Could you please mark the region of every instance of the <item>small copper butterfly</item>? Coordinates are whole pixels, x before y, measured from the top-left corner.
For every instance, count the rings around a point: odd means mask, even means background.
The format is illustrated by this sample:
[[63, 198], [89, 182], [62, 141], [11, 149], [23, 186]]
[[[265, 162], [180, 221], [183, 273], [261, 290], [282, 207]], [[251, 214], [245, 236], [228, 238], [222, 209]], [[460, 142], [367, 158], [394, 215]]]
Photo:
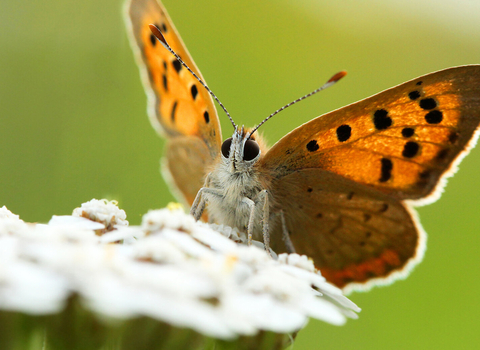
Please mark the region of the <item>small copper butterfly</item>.
[[[155, 129], [166, 137], [165, 166], [175, 186], [192, 207], [192, 214], [199, 220], [205, 208], [210, 221], [236, 227], [264, 240], [276, 252], [296, 252], [310, 256], [327, 280], [341, 288], [360, 289], [387, 282], [406, 275], [423, 257], [426, 237], [412, 206], [432, 202], [438, 198], [448, 176], [453, 174], [459, 162], [476, 143], [480, 119], [480, 64], [451, 68], [426, 75], [404, 83], [363, 100], [316, 118], [290, 132], [269, 149], [255, 130], [249, 129], [235, 125], [233, 135], [222, 142], [220, 124], [209, 89], [201, 86], [203, 79], [163, 6], [155, 0], [131, 0], [127, 5], [129, 29], [148, 97], [150, 119]], [[327, 87], [343, 76], [341, 72], [328, 81]]]

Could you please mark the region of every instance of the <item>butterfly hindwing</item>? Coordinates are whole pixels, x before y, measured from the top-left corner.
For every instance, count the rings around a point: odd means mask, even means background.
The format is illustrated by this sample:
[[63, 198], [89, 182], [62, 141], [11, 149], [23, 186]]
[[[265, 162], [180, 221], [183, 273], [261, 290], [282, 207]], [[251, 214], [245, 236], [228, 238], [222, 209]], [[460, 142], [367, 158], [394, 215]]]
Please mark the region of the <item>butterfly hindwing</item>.
[[[360, 285], [373, 278], [382, 279], [395, 274], [400, 276], [422, 258], [425, 244], [425, 237], [420, 225], [412, 216], [412, 211], [398, 200], [376, 190], [321, 169], [302, 169], [282, 177], [273, 183], [271, 192], [274, 196], [276, 208], [272, 211], [283, 210], [291, 240], [297, 252], [311, 257], [328, 281], [342, 288], [352, 283]], [[277, 253], [285, 250], [279, 224], [271, 236], [271, 245]]]
[[162, 168], [164, 176], [169, 183], [174, 186], [172, 190], [179, 190], [188, 205], [192, 204], [199, 190], [204, 184], [204, 174], [206, 170], [205, 165], [210, 163], [210, 157], [207, 146], [198, 138], [194, 137], [177, 137], [167, 142], [165, 153], [165, 157], [162, 164]]

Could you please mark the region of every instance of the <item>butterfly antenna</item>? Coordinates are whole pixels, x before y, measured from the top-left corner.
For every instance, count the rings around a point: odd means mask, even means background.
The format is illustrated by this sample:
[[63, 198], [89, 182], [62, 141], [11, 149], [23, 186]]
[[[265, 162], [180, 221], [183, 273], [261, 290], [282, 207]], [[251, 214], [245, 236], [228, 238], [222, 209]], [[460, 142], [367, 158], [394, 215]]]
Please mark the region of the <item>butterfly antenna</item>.
[[277, 110], [266, 118], [252, 130], [249, 134], [247, 139], [261, 126], [268, 120], [280, 112], [294, 104], [295, 104], [321, 91], [333, 85], [346, 75], [347, 73], [346, 71], [342, 71], [337, 73], [333, 76], [323, 85], [317, 89], [313, 91], [308, 94], [301, 97], [289, 103]]
[[225, 107], [211, 90], [188, 66], [179, 56], [169, 45], [160, 30], [157, 26], [153, 24], [149, 24], [149, 27], [152, 33], [169, 52], [173, 54], [180, 63], [196, 78], [221, 107], [225, 112], [230, 120], [235, 129], [236, 126], [232, 118], [229, 113]]

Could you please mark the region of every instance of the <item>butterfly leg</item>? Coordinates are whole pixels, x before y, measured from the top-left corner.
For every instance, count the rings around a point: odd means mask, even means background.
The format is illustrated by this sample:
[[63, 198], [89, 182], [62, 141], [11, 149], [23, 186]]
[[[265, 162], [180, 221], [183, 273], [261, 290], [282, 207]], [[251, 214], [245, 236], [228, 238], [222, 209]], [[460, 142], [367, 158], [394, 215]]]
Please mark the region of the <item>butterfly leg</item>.
[[293, 244], [290, 238], [290, 235], [287, 228], [284, 213], [282, 209], [279, 214], [280, 216], [282, 228], [282, 239], [284, 243], [288, 253], [291, 254], [296, 252]]
[[270, 219], [269, 211], [269, 207], [268, 194], [267, 190], [264, 190], [260, 192], [258, 196], [262, 196], [264, 198], [263, 213], [263, 236], [265, 249], [267, 253], [271, 258], [272, 256], [270, 250], [270, 245], [269, 224], [269, 217]]
[[[191, 207], [190, 214], [198, 221], [199, 219], [202, 215], [205, 209], [207, 200], [206, 200], [205, 196], [202, 195], [202, 190], [209, 187], [208, 186], [210, 182], [210, 174], [211, 176], [210, 172], [206, 177], [203, 187], [198, 191], [194, 201]], [[197, 212], [199, 213], [197, 217]]]
[[247, 229], [248, 245], [251, 245], [252, 239], [252, 235], [253, 227], [255, 216], [255, 211], [256, 205], [259, 205], [263, 200], [263, 236], [265, 249], [271, 258], [270, 248], [269, 223], [269, 213], [268, 194], [267, 190], [263, 190], [259, 192], [255, 198], [255, 201], [245, 197], [242, 201], [247, 204], [250, 208], [250, 214]]
[[222, 197], [221, 193], [219, 190], [211, 188], [206, 187], [202, 187], [198, 192], [192, 205], [190, 212], [191, 215], [198, 221], [202, 215], [208, 200], [208, 196], [212, 195], [210, 196]]
[[250, 210], [249, 218], [247, 228], [247, 243], [250, 247], [252, 240], [252, 233], [254, 221], [255, 211], [255, 202], [249, 198], [245, 197], [242, 200], [243, 203], [248, 205], [248, 206]]

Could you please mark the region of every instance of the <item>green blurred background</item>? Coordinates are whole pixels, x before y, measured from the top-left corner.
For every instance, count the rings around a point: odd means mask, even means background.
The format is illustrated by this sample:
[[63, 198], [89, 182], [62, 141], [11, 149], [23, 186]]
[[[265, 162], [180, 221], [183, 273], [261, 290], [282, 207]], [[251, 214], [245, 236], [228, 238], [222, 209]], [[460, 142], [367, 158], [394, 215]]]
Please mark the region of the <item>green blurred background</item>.
[[[117, 199], [132, 224], [137, 224], [148, 209], [161, 207], [173, 199], [159, 174], [159, 164], [163, 143], [150, 126], [146, 113], [146, 99], [126, 36], [122, 16], [122, 0], [45, 1], [21, 1], [0, 1], [0, 177], [1, 181], [0, 202], [26, 221], [48, 221], [52, 214], [68, 214], [83, 202], [95, 198]], [[165, 5], [208, 83], [240, 124], [253, 125], [282, 105], [314, 89], [340, 69], [350, 73], [336, 86], [282, 113], [262, 128], [271, 145], [293, 128], [321, 114], [423, 74], [456, 65], [480, 63], [480, 2], [464, 0], [432, 1], [324, 1], [316, 0], [220, 1], [164, 0]], [[425, 229], [429, 235], [425, 259], [406, 280], [366, 293], [356, 293], [350, 296], [363, 309], [358, 320], [350, 320], [343, 328], [312, 321], [298, 336], [295, 349], [427, 349], [476, 348], [480, 340], [478, 291], [480, 287], [478, 200], [480, 196], [480, 150], [476, 149], [461, 163], [461, 171], [451, 179], [440, 201], [418, 210]], [[224, 136], [232, 131], [227, 119], [221, 114]]]

